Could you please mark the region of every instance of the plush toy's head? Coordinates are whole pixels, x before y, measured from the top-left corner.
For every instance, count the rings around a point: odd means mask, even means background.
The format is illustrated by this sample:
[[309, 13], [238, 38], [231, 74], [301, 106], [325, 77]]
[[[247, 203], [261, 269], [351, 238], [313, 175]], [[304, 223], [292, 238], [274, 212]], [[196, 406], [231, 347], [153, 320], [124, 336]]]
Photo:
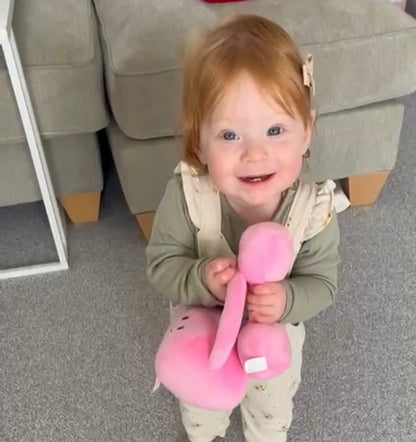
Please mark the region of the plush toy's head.
[[243, 234], [240, 241], [238, 264], [239, 271], [244, 275], [248, 283], [256, 284], [283, 280], [290, 269], [293, 258], [293, 241], [287, 229], [281, 225], [271, 222], [265, 222], [250, 226]]
[[218, 310], [201, 307], [184, 308], [180, 305], [171, 309], [171, 318], [170, 325], [158, 350], [155, 363], [156, 374], [159, 381], [175, 395], [185, 402], [202, 408], [227, 410], [235, 407], [243, 398], [246, 390], [248, 380], [241, 368], [241, 364], [235, 351], [231, 353], [220, 370], [211, 370], [208, 365], [208, 359], [215, 338], [220, 314]]

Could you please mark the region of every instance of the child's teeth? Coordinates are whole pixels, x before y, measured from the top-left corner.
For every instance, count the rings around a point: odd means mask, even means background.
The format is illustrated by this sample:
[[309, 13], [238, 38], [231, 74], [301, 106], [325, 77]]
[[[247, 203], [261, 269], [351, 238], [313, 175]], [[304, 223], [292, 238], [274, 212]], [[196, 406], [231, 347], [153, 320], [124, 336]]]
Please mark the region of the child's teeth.
[[252, 182], [256, 182], [264, 180], [266, 178], [263, 176], [259, 176], [261, 177], [247, 177], [246, 180]]

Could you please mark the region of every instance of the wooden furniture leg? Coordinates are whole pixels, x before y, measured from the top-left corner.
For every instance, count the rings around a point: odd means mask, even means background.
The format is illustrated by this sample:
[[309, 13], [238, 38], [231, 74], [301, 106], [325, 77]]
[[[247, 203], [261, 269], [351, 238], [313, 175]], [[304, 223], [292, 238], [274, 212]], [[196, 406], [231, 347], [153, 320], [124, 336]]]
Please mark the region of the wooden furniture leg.
[[382, 171], [370, 174], [358, 175], [343, 179], [341, 183], [344, 191], [347, 195], [351, 203], [351, 206], [359, 206], [370, 205], [375, 202], [389, 175], [389, 171]]
[[137, 214], [136, 217], [137, 220], [140, 228], [143, 234], [147, 241], [150, 239], [150, 238], [155, 212], [153, 211], [149, 212], [145, 212]]
[[101, 192], [91, 192], [89, 193], [84, 193], [74, 194], [59, 198], [62, 205], [69, 218], [74, 224], [90, 222], [96, 222], [99, 218], [100, 200]]

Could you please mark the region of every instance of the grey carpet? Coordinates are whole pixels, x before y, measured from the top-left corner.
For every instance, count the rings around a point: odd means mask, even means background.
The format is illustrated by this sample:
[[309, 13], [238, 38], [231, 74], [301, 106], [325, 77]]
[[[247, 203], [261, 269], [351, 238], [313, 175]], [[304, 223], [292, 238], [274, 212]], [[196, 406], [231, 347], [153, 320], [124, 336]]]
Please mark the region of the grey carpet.
[[[135, 220], [128, 212], [114, 171], [110, 171], [103, 197], [100, 223], [68, 227], [71, 266], [69, 271], [0, 282], [0, 440], [10, 442], [95, 441], [180, 442], [184, 437], [174, 400], [163, 388], [151, 395], [154, 380], [152, 363], [155, 351], [166, 326], [167, 303], [146, 285], [144, 241], [138, 230]], [[295, 400], [295, 415], [288, 442], [414, 442], [416, 438], [416, 245], [416, 94], [405, 99], [406, 111], [397, 165], [376, 205], [368, 208], [351, 209], [340, 215], [341, 245], [340, 290], [335, 305], [307, 323], [307, 338], [304, 351], [303, 382]], [[55, 256], [42, 205], [36, 203], [0, 209], [0, 266], [45, 262]], [[226, 442], [241, 442], [242, 437], [236, 412]]]

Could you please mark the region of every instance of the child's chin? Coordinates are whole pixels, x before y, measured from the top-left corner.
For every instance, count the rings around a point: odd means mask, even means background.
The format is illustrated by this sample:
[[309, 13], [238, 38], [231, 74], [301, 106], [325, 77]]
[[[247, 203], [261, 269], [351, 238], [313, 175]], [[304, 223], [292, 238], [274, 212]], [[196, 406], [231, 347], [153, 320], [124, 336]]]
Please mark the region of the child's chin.
[[272, 197], [271, 195], [250, 195], [245, 198], [246, 202], [247, 209], [251, 209], [249, 208], [255, 209], [265, 205], [269, 204]]

